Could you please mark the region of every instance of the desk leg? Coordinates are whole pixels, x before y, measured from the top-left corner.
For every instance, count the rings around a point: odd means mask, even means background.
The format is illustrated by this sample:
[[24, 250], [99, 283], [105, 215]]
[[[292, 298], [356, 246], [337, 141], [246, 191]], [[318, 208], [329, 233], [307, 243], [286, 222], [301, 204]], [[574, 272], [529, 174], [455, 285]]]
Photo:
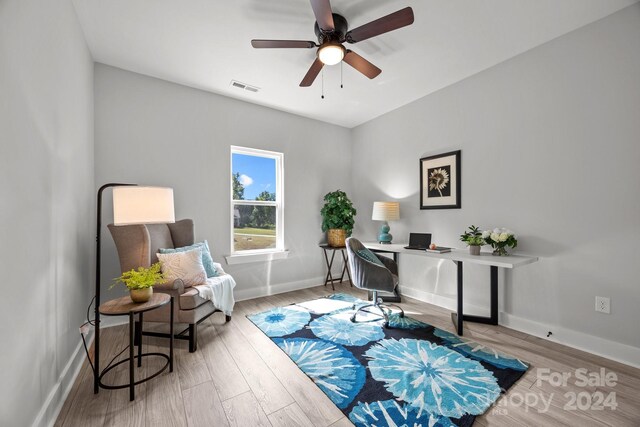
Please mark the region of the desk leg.
[[129, 314], [129, 381], [130, 397], [130, 401], [133, 401], [135, 397], [134, 392], [135, 383], [134, 376], [134, 313], [131, 311]]
[[463, 313], [463, 263], [460, 261], [454, 261], [457, 266], [457, 312], [451, 315], [454, 326], [458, 335], [461, 336], [463, 335], [463, 321], [465, 317]]
[[498, 325], [498, 266], [491, 266], [490, 277], [490, 293], [491, 291], [490, 300], [490, 324], [494, 325]]
[[459, 335], [462, 335], [462, 321], [494, 325], [498, 325], [498, 266], [490, 266], [490, 316], [464, 315], [462, 309], [462, 297], [463, 293], [462, 288], [462, 262], [456, 262], [458, 265], [458, 297], [457, 301], [458, 307], [457, 313], [452, 313], [452, 319]]

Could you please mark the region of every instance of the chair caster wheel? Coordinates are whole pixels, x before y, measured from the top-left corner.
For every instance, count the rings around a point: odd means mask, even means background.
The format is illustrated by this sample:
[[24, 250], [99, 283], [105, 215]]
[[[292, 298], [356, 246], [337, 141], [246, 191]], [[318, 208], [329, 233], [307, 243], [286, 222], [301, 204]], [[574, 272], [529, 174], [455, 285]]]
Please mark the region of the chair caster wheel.
[[354, 323], [356, 322], [356, 316], [354, 315], [350, 317], [350, 321]]

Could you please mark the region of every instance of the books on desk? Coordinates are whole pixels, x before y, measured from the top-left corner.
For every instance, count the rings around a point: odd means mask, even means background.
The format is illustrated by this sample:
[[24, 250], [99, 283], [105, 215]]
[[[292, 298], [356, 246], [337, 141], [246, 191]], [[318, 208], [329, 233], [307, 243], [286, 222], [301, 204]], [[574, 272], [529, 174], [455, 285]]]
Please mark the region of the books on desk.
[[434, 249], [427, 248], [426, 251], [426, 252], [433, 253], [444, 253], [451, 252], [452, 248], [446, 247], [442, 247], [438, 246]]

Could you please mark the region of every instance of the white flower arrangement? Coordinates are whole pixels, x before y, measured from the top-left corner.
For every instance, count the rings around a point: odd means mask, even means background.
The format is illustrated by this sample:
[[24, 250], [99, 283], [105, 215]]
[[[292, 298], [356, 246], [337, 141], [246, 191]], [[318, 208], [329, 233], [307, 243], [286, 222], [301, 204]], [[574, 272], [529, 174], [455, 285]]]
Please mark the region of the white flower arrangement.
[[499, 255], [506, 255], [506, 246], [513, 248], [517, 247], [517, 237], [514, 232], [508, 229], [504, 228], [494, 228], [496, 229], [483, 231], [482, 236], [487, 244], [491, 245], [494, 249], [494, 254]]

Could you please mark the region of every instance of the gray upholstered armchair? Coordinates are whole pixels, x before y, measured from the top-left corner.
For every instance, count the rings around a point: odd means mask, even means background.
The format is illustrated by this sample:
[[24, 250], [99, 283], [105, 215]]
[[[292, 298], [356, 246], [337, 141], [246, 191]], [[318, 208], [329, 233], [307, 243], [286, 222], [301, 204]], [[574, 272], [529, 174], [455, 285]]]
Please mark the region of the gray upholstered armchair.
[[[351, 322], [357, 322], [356, 317], [361, 310], [384, 318], [384, 326], [389, 327], [389, 320], [388, 316], [391, 310], [389, 306], [396, 306], [400, 311], [399, 315], [404, 318], [404, 313], [401, 307], [394, 304], [383, 304], [382, 299], [378, 297], [378, 291], [389, 292], [393, 292], [398, 284], [398, 270], [396, 262], [391, 259], [384, 257], [378, 257], [370, 251], [357, 239], [351, 237], [346, 240], [346, 245], [352, 281], [356, 287], [370, 291], [373, 293], [372, 303], [361, 307], [355, 312], [351, 318]], [[375, 321], [380, 319], [378, 318], [366, 321]], [[377, 311], [371, 311], [372, 308]]]
[[[192, 219], [185, 219], [168, 224], [151, 224], [116, 226], [112, 224], [108, 226], [117, 248], [122, 272], [141, 267], [147, 267], [158, 261], [156, 254], [160, 248], [176, 248], [194, 244], [194, 225]], [[188, 328], [175, 335], [175, 339], [189, 339], [189, 351], [194, 352], [197, 347], [197, 325], [218, 310], [211, 301], [201, 298], [196, 288], [186, 287], [181, 279], [170, 282], [154, 285], [154, 291], [168, 294], [174, 297], [174, 319], [176, 323], [188, 324]], [[144, 321], [168, 323], [170, 306], [166, 305], [158, 309], [145, 313]], [[144, 331], [142, 335], [163, 336], [169, 336], [161, 333]], [[226, 322], [230, 320], [231, 316], [226, 316]], [[136, 324], [136, 331], [140, 330]]]

